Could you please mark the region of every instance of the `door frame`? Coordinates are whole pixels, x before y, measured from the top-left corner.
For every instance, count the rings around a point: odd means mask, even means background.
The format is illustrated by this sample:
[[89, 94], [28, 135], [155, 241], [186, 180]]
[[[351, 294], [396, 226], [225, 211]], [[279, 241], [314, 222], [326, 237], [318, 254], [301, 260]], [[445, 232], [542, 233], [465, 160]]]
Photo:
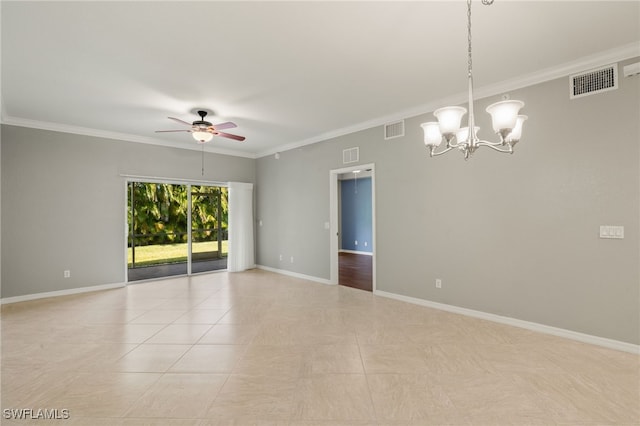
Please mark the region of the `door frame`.
[[[197, 275], [192, 272], [192, 237], [191, 233], [192, 217], [192, 203], [191, 186], [211, 186], [228, 188], [228, 183], [216, 181], [196, 180], [175, 178], [153, 177], [121, 174], [124, 185], [124, 246], [124, 281], [125, 285], [140, 283], [147, 280], [128, 281], [128, 240], [129, 236], [128, 197], [128, 185], [132, 182], [136, 182], [162, 184], [183, 185], [187, 186], [188, 207], [187, 222], [187, 234], [188, 238], [187, 247], [187, 276]], [[186, 275], [176, 275], [174, 276], [155, 278], [150, 280], [157, 280], [167, 278], [172, 278]], [[208, 273], [217, 271], [200, 272], [199, 274]], [[227, 271], [225, 269], [220, 271]]]
[[338, 216], [340, 204], [338, 189], [338, 185], [339, 175], [342, 174], [364, 169], [371, 169], [371, 192], [372, 236], [372, 292], [375, 293], [376, 289], [376, 267], [377, 259], [376, 252], [377, 248], [376, 233], [376, 208], [375, 163], [361, 164], [344, 168], [329, 170], [330, 216], [329, 228], [330, 240], [329, 248], [330, 250], [330, 284], [336, 285], [339, 284], [339, 216]]

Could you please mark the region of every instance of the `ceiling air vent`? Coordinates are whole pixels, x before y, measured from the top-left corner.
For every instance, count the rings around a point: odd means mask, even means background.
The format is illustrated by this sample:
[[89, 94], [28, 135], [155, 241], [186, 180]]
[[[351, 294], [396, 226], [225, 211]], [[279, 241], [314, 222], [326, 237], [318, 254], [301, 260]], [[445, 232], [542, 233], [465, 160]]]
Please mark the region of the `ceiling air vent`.
[[351, 148], [343, 150], [343, 164], [354, 163], [359, 161], [359, 147], [353, 147], [355, 148]]
[[404, 119], [396, 122], [390, 123], [384, 125], [384, 139], [386, 140], [404, 136]]
[[570, 76], [570, 98], [573, 99], [607, 91], [618, 89], [618, 79], [617, 64], [612, 64], [596, 69]]

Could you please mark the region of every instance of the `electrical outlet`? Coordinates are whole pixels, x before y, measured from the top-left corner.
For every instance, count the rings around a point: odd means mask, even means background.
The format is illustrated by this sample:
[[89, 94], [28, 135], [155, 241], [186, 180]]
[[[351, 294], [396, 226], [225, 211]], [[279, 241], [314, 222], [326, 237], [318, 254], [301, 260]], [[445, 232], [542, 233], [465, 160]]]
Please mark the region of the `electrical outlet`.
[[282, 261], [283, 260], [283, 256], [281, 253], [279, 256], [279, 260]]
[[63, 274], [64, 278], [70, 278], [71, 274], [70, 270], [64, 270]]
[[291, 256], [290, 261], [290, 263], [294, 263], [294, 258], [295, 257]]
[[442, 288], [442, 280], [440, 279], [436, 279], [435, 283], [435, 287], [439, 289]]

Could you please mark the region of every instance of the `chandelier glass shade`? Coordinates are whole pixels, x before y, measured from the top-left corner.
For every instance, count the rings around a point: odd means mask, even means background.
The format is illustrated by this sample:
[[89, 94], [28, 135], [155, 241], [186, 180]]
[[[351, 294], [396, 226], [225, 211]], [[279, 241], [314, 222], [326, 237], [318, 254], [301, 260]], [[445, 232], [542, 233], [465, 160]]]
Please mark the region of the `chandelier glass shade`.
[[[468, 32], [468, 104], [469, 110], [460, 106], [451, 106], [438, 109], [433, 113], [438, 121], [427, 122], [421, 124], [424, 134], [424, 143], [429, 150], [430, 156], [438, 156], [456, 148], [461, 151], [466, 159], [480, 147], [485, 146], [502, 153], [513, 153], [513, 148], [519, 141], [522, 135], [523, 122], [529, 117], [518, 113], [525, 103], [521, 101], [506, 99], [488, 106], [485, 111], [491, 115], [493, 131], [499, 136], [499, 141], [492, 142], [479, 139], [477, 134], [480, 129], [475, 124], [473, 90], [471, 27], [471, 0], [467, 0]], [[463, 115], [468, 114], [466, 127], [461, 127]], [[481, 0], [484, 5], [491, 5], [494, 0]], [[439, 151], [436, 149], [441, 146], [442, 142], [446, 142], [446, 146]], [[473, 128], [473, 132], [468, 131]]]

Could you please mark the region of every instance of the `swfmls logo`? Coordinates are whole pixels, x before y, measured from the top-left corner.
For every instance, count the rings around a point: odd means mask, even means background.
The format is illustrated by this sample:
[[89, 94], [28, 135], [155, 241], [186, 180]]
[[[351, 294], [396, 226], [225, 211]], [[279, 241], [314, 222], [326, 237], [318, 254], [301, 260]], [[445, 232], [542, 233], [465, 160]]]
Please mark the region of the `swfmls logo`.
[[70, 418], [70, 414], [68, 409], [23, 409], [3, 409], [3, 418], [9, 420], [9, 419], [18, 420], [65, 420]]

